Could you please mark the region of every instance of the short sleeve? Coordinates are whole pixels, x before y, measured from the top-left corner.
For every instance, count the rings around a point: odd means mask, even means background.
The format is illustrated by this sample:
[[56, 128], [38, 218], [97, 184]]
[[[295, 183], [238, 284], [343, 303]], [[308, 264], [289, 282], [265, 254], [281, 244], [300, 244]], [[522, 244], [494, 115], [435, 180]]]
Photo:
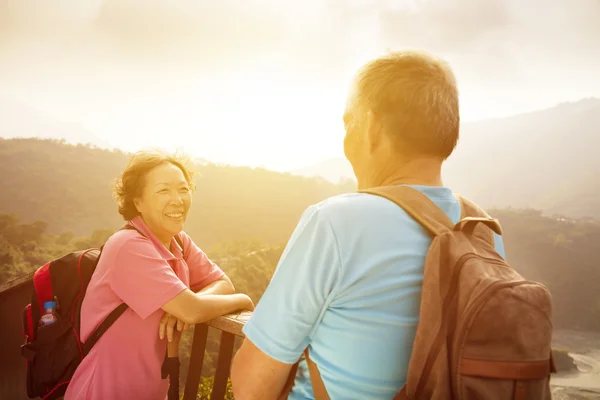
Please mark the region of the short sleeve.
[[190, 285], [190, 289], [195, 292], [220, 279], [226, 274], [201, 250], [184, 231], [180, 235], [184, 250], [184, 258], [189, 269]]
[[133, 237], [125, 242], [117, 252], [115, 259], [115, 263], [111, 269], [109, 280], [112, 290], [132, 309], [144, 320], [188, 287], [179, 279], [168, 262], [160, 256], [152, 243], [147, 239], [140, 237]]
[[493, 234], [494, 236], [494, 241], [495, 249], [505, 260], [506, 258], [506, 254], [504, 246], [503, 237], [494, 232]]
[[256, 346], [269, 356], [281, 362], [291, 364], [296, 362], [310, 342], [310, 336], [314, 328], [320, 321], [327, 307], [335, 296], [340, 272], [341, 264], [336, 238], [329, 222], [322, 214], [316, 206], [312, 206], [304, 212], [283, 253], [269, 285], [258, 303], [252, 316], [243, 329], [244, 334]]

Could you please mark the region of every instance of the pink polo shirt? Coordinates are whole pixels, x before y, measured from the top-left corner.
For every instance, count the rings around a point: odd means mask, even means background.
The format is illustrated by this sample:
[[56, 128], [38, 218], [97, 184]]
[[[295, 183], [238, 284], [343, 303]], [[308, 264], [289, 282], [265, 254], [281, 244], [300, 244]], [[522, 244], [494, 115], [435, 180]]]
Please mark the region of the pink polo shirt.
[[182, 241], [185, 255], [174, 238], [171, 243], [171, 252], [164, 247], [139, 216], [129, 222], [145, 234], [145, 238], [134, 230], [121, 230], [112, 235], [106, 243], [101, 257], [86, 293], [81, 310], [81, 340], [85, 342], [94, 329], [119, 305], [124, 302], [130, 307], [124, 313], [104, 334], [84, 359], [73, 376], [64, 398], [66, 400], [118, 400], [123, 399], [166, 400], [170, 380], [161, 378], [161, 367], [165, 357], [167, 340], [158, 338], [159, 323], [165, 312], [160, 308], [186, 288], [197, 291], [225, 275], [183, 231], [179, 235]]

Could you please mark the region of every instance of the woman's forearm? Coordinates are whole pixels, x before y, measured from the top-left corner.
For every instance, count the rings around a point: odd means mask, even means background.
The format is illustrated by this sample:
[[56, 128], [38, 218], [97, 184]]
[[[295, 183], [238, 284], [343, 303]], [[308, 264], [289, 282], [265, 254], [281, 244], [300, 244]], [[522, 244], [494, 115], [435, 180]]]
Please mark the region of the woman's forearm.
[[220, 316], [244, 309], [244, 295], [240, 294], [231, 294], [227, 295], [213, 294], [200, 294], [202, 295], [197, 295], [198, 299], [197, 309], [191, 315], [189, 324], [196, 324], [205, 322], [216, 318]]
[[232, 313], [239, 310], [253, 310], [253, 305], [249, 297], [243, 294], [232, 294], [228, 295], [210, 294], [197, 294], [188, 289], [182, 292], [162, 307], [164, 311], [184, 322], [191, 325], [205, 322], [226, 314]]

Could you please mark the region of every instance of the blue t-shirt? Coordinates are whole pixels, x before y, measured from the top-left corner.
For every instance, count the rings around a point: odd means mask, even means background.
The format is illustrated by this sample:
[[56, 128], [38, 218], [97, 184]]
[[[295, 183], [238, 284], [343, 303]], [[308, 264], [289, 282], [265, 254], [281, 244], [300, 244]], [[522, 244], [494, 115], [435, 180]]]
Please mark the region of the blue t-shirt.
[[[419, 315], [424, 263], [431, 239], [424, 229], [393, 202], [376, 195], [353, 193], [336, 196], [308, 208], [302, 216], [285, 249], [270, 283], [243, 331], [248, 339], [269, 356], [281, 362], [292, 364], [298, 360], [307, 346], [311, 358], [317, 365], [331, 399], [392, 399], [405, 382]], [[411, 186], [425, 194], [456, 223], [460, 217], [460, 204], [449, 189], [444, 187]], [[291, 399], [314, 399], [305, 361], [300, 364]], [[501, 236], [496, 235], [496, 250], [505, 257]]]

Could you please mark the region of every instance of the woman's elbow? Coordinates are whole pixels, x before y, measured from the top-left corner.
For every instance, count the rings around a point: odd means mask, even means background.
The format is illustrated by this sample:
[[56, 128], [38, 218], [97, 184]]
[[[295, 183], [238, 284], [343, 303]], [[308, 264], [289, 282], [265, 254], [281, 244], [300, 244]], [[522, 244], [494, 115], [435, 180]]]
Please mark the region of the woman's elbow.
[[223, 294], [235, 294], [236, 292], [236, 290], [231, 280], [227, 275], [223, 275], [223, 277], [221, 278], [225, 283], [224, 285], [226, 293]]

